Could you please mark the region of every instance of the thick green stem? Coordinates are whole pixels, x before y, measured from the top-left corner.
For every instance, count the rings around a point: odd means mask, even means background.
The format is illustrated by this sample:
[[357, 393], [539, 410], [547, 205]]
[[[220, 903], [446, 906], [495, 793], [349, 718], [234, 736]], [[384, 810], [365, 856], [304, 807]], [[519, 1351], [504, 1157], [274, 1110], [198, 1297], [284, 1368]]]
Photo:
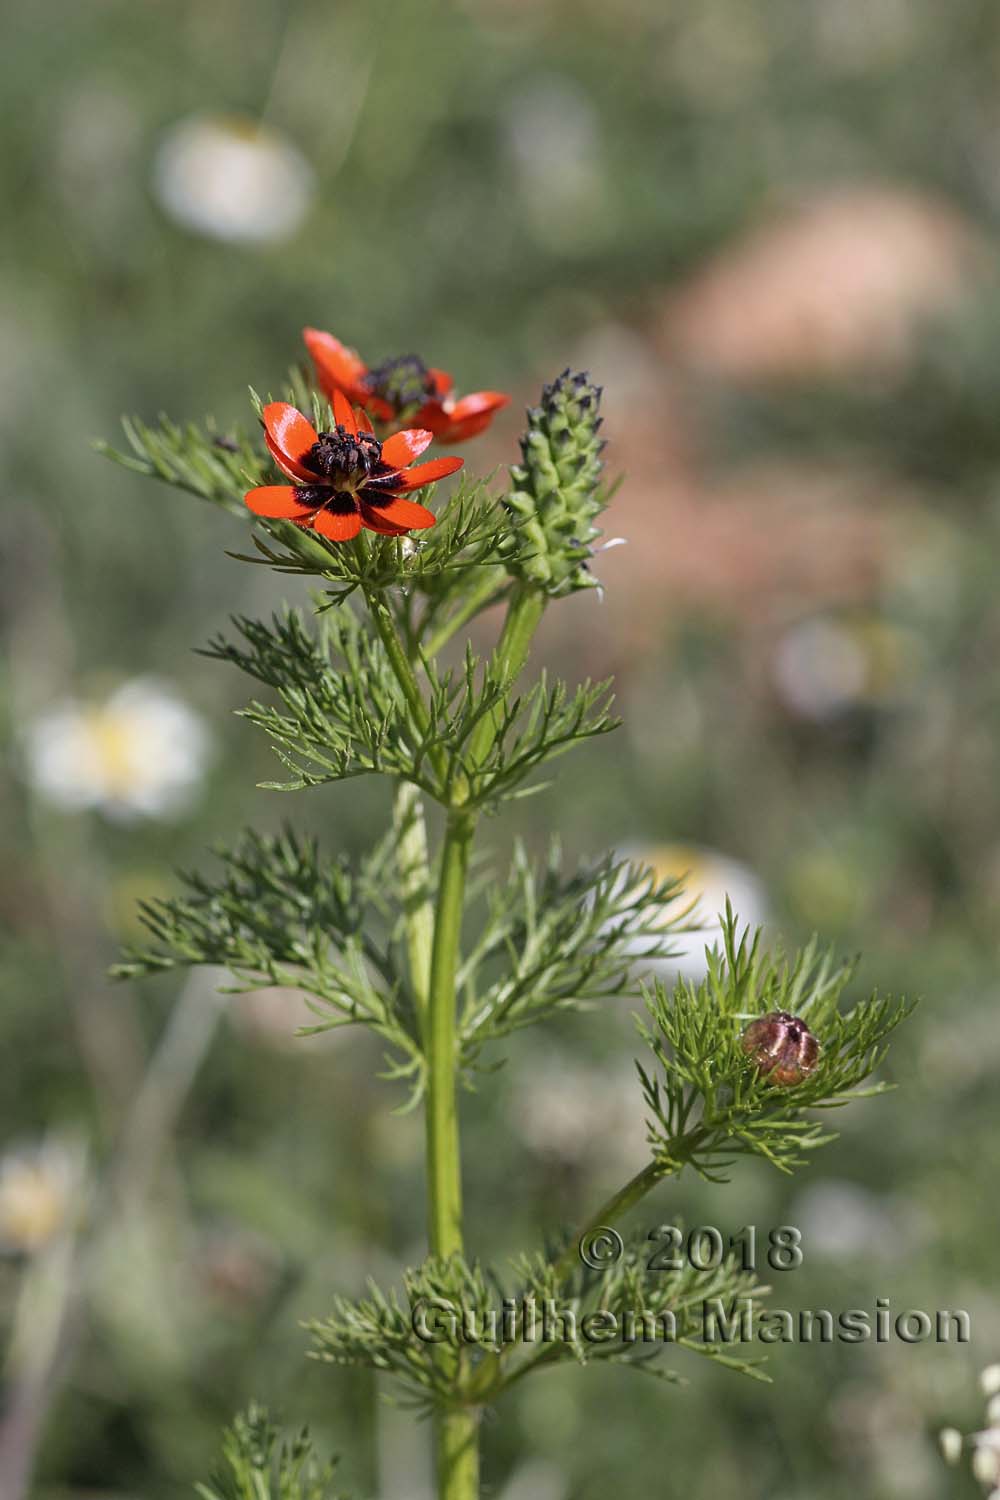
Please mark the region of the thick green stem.
[[438, 1500], [478, 1500], [480, 1493], [479, 1462], [479, 1417], [476, 1411], [454, 1410], [438, 1413], [435, 1423], [436, 1457], [438, 1484]]
[[[433, 1254], [444, 1257], [463, 1251], [461, 1166], [457, 1101], [456, 982], [469, 853], [476, 820], [467, 814], [452, 811], [447, 822], [441, 858], [425, 1036], [428, 1077], [426, 1119], [426, 1149], [430, 1246]], [[437, 1412], [435, 1422], [439, 1500], [475, 1500], [479, 1493], [478, 1413], [468, 1410], [446, 1410]]]
[[428, 1074], [427, 1121], [427, 1160], [429, 1183], [429, 1235], [432, 1253], [443, 1257], [462, 1250], [461, 1185], [457, 1113], [456, 982], [469, 850], [475, 825], [473, 817], [454, 811], [448, 818], [442, 851], [434, 930], [426, 1036]]

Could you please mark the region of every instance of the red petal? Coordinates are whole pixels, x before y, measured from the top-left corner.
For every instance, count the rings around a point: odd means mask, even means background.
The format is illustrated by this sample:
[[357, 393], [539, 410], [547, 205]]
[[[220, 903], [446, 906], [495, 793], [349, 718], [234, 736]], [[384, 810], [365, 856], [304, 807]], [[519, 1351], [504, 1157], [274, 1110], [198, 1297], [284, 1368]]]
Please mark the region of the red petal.
[[286, 472], [295, 472], [295, 477], [316, 479], [301, 466], [301, 459], [317, 441], [318, 436], [310, 421], [292, 405], [282, 402], [271, 402], [263, 408], [262, 417], [270, 451], [276, 456], [280, 456], [287, 465]]
[[471, 417], [462, 422], [456, 422], [450, 419], [435, 434], [439, 443], [443, 445], [451, 445], [464, 442], [478, 435], [488, 427], [492, 419], [492, 413], [484, 413], [478, 416]]
[[447, 372], [430, 366], [428, 372], [431, 376], [436, 393], [442, 397], [446, 396], [451, 390], [454, 384], [452, 376]]
[[363, 431], [374, 434], [374, 430], [372, 422], [368, 414], [365, 410], [359, 409], [356, 413], [359, 431]]
[[448, 424], [446, 428], [437, 431], [438, 440], [446, 444], [466, 441], [484, 431], [490, 424], [496, 412], [509, 403], [511, 397], [493, 392], [482, 392], [467, 396], [456, 402], [447, 414]]
[[330, 334], [307, 326], [303, 331], [303, 338], [316, 367], [318, 382], [330, 400], [335, 389], [342, 389], [346, 394], [357, 397], [357, 385], [367, 372], [367, 368], [356, 351], [345, 346]]
[[312, 515], [316, 508], [315, 504], [304, 505], [297, 497], [299, 492], [294, 486], [286, 485], [256, 487], [245, 494], [245, 502], [250, 510], [259, 515], [271, 518], [301, 519]]
[[[362, 501], [366, 524], [371, 525], [373, 519], [376, 523], [386, 523], [403, 530], [423, 529], [435, 524], [435, 517], [428, 509], [417, 503], [403, 498], [395, 497], [384, 505], [380, 505], [376, 508]], [[377, 524], [372, 529], [380, 529]]]
[[506, 394], [490, 391], [483, 391], [464, 396], [451, 407], [449, 414], [453, 421], [460, 422], [469, 417], [497, 411], [509, 404], [511, 397]]
[[335, 390], [331, 398], [331, 403], [335, 421], [339, 425], [344, 427], [346, 431], [352, 435], [356, 435], [358, 428], [357, 420], [350, 402], [340, 390]]
[[395, 468], [404, 468], [427, 448], [433, 440], [433, 433], [428, 430], [415, 428], [398, 432], [387, 439], [382, 446], [382, 460]]
[[407, 534], [408, 528], [404, 526], [397, 526], [384, 521], [380, 512], [368, 505], [363, 503], [362, 508], [362, 524], [368, 529], [380, 535], [395, 536], [402, 536]]
[[436, 436], [447, 430], [450, 423], [450, 418], [440, 400], [431, 399], [422, 405], [413, 417], [413, 421], [416, 426], [429, 430]]
[[329, 510], [320, 510], [311, 523], [313, 529], [332, 540], [340, 542], [349, 540], [357, 536], [361, 528], [361, 515], [357, 509], [345, 514], [338, 514]]
[[316, 483], [318, 476], [297, 461], [286, 459], [281, 453], [265, 430], [265, 440], [268, 450], [277, 466], [288, 478]]
[[458, 470], [465, 461], [459, 458], [438, 458], [413, 467], [403, 472], [392, 488], [408, 491], [436, 481]]

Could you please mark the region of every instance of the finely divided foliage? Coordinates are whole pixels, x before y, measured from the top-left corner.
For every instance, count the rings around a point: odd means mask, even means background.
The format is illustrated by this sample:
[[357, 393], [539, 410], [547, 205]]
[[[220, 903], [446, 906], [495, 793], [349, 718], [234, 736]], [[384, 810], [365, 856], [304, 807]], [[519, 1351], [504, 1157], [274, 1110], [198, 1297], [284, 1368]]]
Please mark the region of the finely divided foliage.
[[[610, 685], [586, 683], [574, 690], [544, 677], [522, 697], [507, 696], [503, 676], [468, 649], [460, 666], [439, 672], [429, 660], [424, 663], [428, 689], [425, 718], [418, 716], [401, 691], [386, 646], [348, 609], [322, 613], [315, 633], [309, 632], [299, 612], [290, 610], [266, 623], [245, 619], [234, 621], [245, 645], [214, 640], [205, 653], [233, 663], [248, 675], [278, 692], [281, 710], [254, 700], [242, 714], [267, 733], [282, 764], [293, 774], [289, 781], [268, 783], [273, 789], [292, 790], [378, 771], [411, 782], [445, 805], [459, 798], [467, 806], [493, 806], [502, 799], [525, 794], [524, 779], [538, 767], [582, 739], [605, 733], [616, 725], [609, 712]], [[475, 730], [495, 713], [494, 731], [484, 754], [475, 754]]]
[[222, 1461], [209, 1482], [195, 1486], [201, 1500], [348, 1500], [342, 1491], [332, 1489], [336, 1462], [323, 1462], [315, 1453], [308, 1430], [304, 1428], [290, 1440], [282, 1441], [265, 1408], [252, 1403], [245, 1413], [240, 1414], [223, 1437]]
[[[402, 885], [402, 848], [394, 830], [361, 862], [322, 855], [316, 839], [302, 839], [289, 829], [274, 837], [248, 831], [234, 848], [217, 850], [223, 873], [215, 881], [198, 872], [184, 873], [185, 896], [143, 902], [139, 911], [154, 944], [129, 950], [114, 971], [117, 977], [132, 978], [199, 964], [228, 969], [235, 992], [276, 985], [302, 990], [317, 1018], [309, 1033], [354, 1023], [366, 1024], [392, 1047], [392, 1074], [422, 1089], [426, 1062], [404, 950], [403, 914], [394, 894]], [[464, 1065], [477, 1066], [484, 1046], [561, 1009], [576, 1008], [639, 992], [637, 960], [668, 956], [682, 918], [669, 919], [664, 910], [676, 895], [676, 882], [658, 882], [647, 869], [608, 857], [598, 867], [565, 874], [557, 845], [539, 868], [518, 845], [507, 883], [491, 887], [480, 931], [470, 942], [457, 978], [463, 999], [457, 1040]]]
[[660, 881], [647, 868], [608, 856], [597, 865], [564, 874], [559, 843], [552, 844], [546, 863], [538, 869], [518, 843], [507, 883], [489, 888], [489, 914], [477, 941], [469, 946], [459, 972], [459, 989], [465, 995], [459, 1021], [459, 1036], [465, 1057], [475, 1059], [486, 1041], [499, 1039], [558, 1010], [585, 1006], [636, 993], [642, 963], [671, 957], [674, 935], [685, 925], [686, 915], [668, 916], [668, 907], [679, 897], [679, 883], [673, 880]]
[[[651, 1114], [649, 1139], [654, 1161], [668, 1174], [689, 1165], [709, 1179], [720, 1180], [736, 1155], [760, 1155], [785, 1173], [804, 1163], [806, 1154], [836, 1137], [805, 1109], [830, 1109], [884, 1091], [885, 1084], [860, 1087], [884, 1059], [887, 1037], [909, 1011], [908, 1003], [875, 995], [842, 1012], [838, 1005], [853, 974], [853, 964], [837, 964], [813, 942], [791, 960], [763, 948], [761, 932], [738, 934], [735, 916], [728, 908], [723, 927], [723, 951], [709, 954], [707, 975], [699, 985], [680, 979], [671, 989], [657, 982], [646, 997], [650, 1024], [639, 1026], [660, 1071], [637, 1065]], [[802, 1017], [822, 1043], [818, 1067], [792, 1090], [780, 1089], [750, 1065], [739, 1041], [747, 1017], [785, 1010]]]
[[[364, 1299], [335, 1298], [330, 1315], [311, 1324], [314, 1358], [329, 1363], [392, 1373], [410, 1404], [432, 1411], [435, 1406], [480, 1407], [535, 1370], [566, 1362], [618, 1364], [680, 1384], [683, 1379], [657, 1362], [665, 1350], [682, 1349], [760, 1379], [767, 1379], [756, 1360], [741, 1358], [703, 1317], [705, 1302], [761, 1298], [767, 1291], [731, 1260], [705, 1271], [688, 1266], [668, 1277], [650, 1270], [648, 1248], [643, 1255], [631, 1250], [603, 1275], [577, 1265], [569, 1276], [560, 1276], [545, 1255], [522, 1256], [514, 1262], [510, 1281], [456, 1255], [444, 1260], [432, 1257], [404, 1276], [402, 1296], [371, 1281]], [[605, 1337], [587, 1337], [588, 1322], [603, 1328]]]
[[[609, 683], [519, 682], [543, 611], [566, 594], [591, 587], [595, 520], [608, 499], [602, 473], [598, 386], [566, 371], [534, 407], [506, 490], [463, 477], [443, 503], [425, 483], [417, 507], [396, 509], [420, 536], [371, 531], [338, 542], [336, 516], [355, 505], [379, 526], [379, 492], [365, 501], [373, 476], [401, 493], [414, 479], [397, 454], [426, 447], [433, 424], [445, 442], [475, 435], [505, 404], [496, 391], [452, 402], [448, 378], [410, 356], [370, 371], [351, 350], [311, 330], [322, 395], [294, 370], [280, 407], [253, 399], [268, 424], [267, 443], [169, 422], [125, 424], [130, 454], [108, 453], [122, 464], [234, 512], [273, 503], [297, 520], [253, 516], [252, 548], [233, 555], [314, 582], [311, 617], [289, 607], [264, 620], [240, 617], [205, 652], [241, 670], [260, 690], [241, 714], [269, 738], [284, 775], [267, 786], [287, 792], [374, 774], [386, 777], [393, 791], [392, 827], [369, 854], [352, 861], [294, 833], [248, 834], [220, 855], [217, 875], [185, 874], [181, 894], [143, 906], [152, 942], [125, 955], [116, 973], [133, 978], [200, 964], [219, 967], [235, 991], [277, 984], [302, 990], [316, 1018], [302, 1033], [362, 1023], [386, 1044], [389, 1073], [425, 1111], [429, 1257], [405, 1275], [401, 1291], [374, 1286], [359, 1300], [341, 1296], [312, 1329], [319, 1359], [382, 1371], [434, 1419], [441, 1500], [473, 1500], [479, 1493], [479, 1416], [508, 1386], [557, 1361], [622, 1363], [655, 1374], [665, 1349], [690, 1351], [759, 1377], [755, 1363], [705, 1337], [699, 1314], [707, 1299], [757, 1296], [764, 1290], [733, 1263], [654, 1275], [633, 1249], [601, 1277], [579, 1264], [576, 1236], [514, 1263], [512, 1276], [485, 1270], [464, 1255], [457, 1087], [497, 1060], [491, 1048], [515, 1031], [563, 1012], [645, 994], [639, 1081], [648, 1109], [649, 1160], [584, 1225], [611, 1225], [663, 1179], [689, 1168], [717, 1180], [744, 1154], [791, 1172], [831, 1136], [819, 1114], [883, 1086], [865, 1087], [907, 1006], [877, 997], [841, 1006], [854, 972], [811, 946], [787, 960], [726, 913], [721, 951], [711, 953], [704, 980], [644, 983], [649, 965], [669, 960], [675, 936], [694, 922], [676, 884], [614, 857], [567, 869], [555, 844], [540, 861], [518, 845], [505, 878], [472, 854], [480, 817], [539, 789], [549, 761], [614, 727]], [[254, 1407], [226, 1435], [223, 1477], [200, 1489], [204, 1500], [336, 1500], [304, 1437], [282, 1447], [264, 1412]], [[801, 1019], [820, 1045], [817, 1066], [789, 1087], [758, 1071], [740, 1041], [748, 1021], [779, 1009]], [[520, 1311], [509, 1339], [490, 1332], [489, 1316], [505, 1298], [549, 1303], [564, 1333], [536, 1344]], [[441, 652], [491, 605], [506, 611], [493, 649]], [[429, 1302], [456, 1314], [441, 1338], [421, 1339], [413, 1320]], [[622, 1322], [671, 1317], [671, 1341], [629, 1340]], [[578, 1334], [582, 1318], [604, 1313], [620, 1332], [595, 1342]], [[309, 478], [323, 454], [338, 460], [331, 497]], [[306, 502], [331, 519], [325, 536], [306, 529]], [[431, 846], [424, 802], [441, 808], [439, 847]], [[323, 433], [324, 454], [294, 446]], [[468, 1318], [479, 1335], [458, 1336]], [[411, 429], [423, 409], [428, 431]]]
[[235, 991], [279, 985], [303, 990], [318, 1020], [306, 1031], [321, 1031], [356, 1022], [367, 1025], [394, 1048], [397, 1068], [420, 1076], [420, 1040], [399, 943], [399, 914], [389, 900], [396, 874], [394, 841], [390, 836], [353, 869], [345, 856], [321, 857], [318, 844], [286, 830], [276, 837], [247, 832], [236, 848], [217, 851], [224, 870], [215, 882], [198, 873], [184, 874], [185, 896], [142, 903], [141, 916], [156, 946], [129, 951], [114, 972], [119, 977], [135, 977], [193, 965], [213, 965], [228, 970]]

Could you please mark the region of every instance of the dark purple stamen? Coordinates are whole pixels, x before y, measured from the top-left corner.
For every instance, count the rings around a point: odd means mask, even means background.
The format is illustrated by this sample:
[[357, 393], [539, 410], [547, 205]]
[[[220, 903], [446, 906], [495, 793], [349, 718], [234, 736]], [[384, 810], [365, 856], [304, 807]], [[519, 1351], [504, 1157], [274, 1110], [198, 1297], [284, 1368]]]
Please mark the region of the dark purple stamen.
[[318, 439], [301, 459], [305, 467], [334, 484], [339, 480], [360, 481], [366, 479], [381, 466], [382, 445], [374, 435], [363, 431], [353, 434], [339, 424], [333, 432], [319, 434]]

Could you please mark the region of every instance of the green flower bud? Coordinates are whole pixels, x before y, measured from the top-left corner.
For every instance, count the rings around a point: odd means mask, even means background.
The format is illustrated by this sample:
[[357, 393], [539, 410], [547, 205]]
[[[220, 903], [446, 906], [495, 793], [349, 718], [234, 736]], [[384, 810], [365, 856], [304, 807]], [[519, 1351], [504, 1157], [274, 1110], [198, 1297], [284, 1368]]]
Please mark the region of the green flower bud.
[[522, 463], [511, 468], [512, 487], [504, 502], [521, 523], [511, 539], [505, 565], [512, 574], [544, 589], [549, 595], [561, 595], [598, 584], [587, 568], [594, 539], [601, 534], [592, 522], [607, 502], [601, 485], [603, 441], [599, 437], [601, 388], [594, 385], [586, 373], [572, 374], [568, 369], [542, 391], [541, 405], [528, 411], [528, 428], [521, 440]]

